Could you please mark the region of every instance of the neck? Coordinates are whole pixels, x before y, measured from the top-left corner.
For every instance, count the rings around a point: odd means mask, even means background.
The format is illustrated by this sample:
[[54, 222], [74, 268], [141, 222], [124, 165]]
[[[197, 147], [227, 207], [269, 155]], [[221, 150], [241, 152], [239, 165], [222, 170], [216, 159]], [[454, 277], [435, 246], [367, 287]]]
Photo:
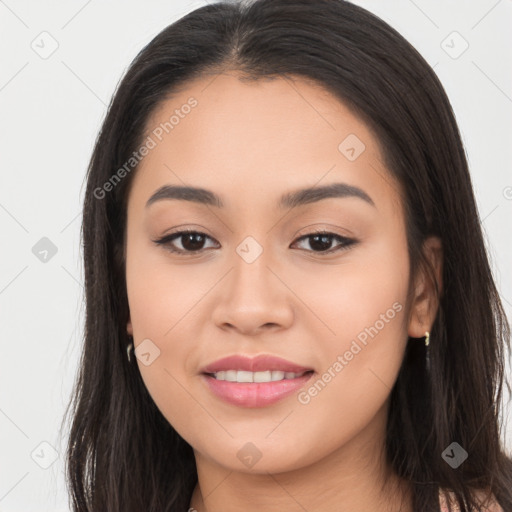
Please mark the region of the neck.
[[337, 512], [341, 510], [363, 510], [367, 512], [413, 512], [410, 485], [396, 475], [386, 463], [383, 428], [379, 428], [382, 435], [377, 435], [375, 421], [343, 446], [311, 465], [290, 471], [272, 474], [266, 471], [247, 473], [230, 470], [195, 452], [198, 480], [190, 502], [191, 512], [231, 512], [243, 510], [247, 512], [281, 512], [285, 510], [321, 510], [325, 512]]

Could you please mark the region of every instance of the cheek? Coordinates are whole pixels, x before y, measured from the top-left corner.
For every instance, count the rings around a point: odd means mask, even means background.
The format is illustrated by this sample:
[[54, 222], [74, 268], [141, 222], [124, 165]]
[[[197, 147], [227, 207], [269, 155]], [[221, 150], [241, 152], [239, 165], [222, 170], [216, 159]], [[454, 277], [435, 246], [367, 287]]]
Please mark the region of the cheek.
[[[166, 343], [184, 312], [180, 306], [185, 300], [183, 293], [177, 294], [177, 290], [185, 291], [180, 280], [179, 273], [170, 274], [170, 269], [155, 260], [151, 251], [135, 240], [132, 245], [128, 245], [126, 265], [126, 278], [127, 292], [130, 315], [137, 354], [141, 355], [136, 359], [142, 376], [151, 395], [159, 390], [168, 387], [170, 378], [166, 371], [168, 365]], [[142, 348], [149, 356], [142, 357]], [[174, 353], [178, 359], [179, 353]]]
[[[197, 318], [202, 301], [212, 286], [212, 273], [206, 268], [208, 264], [195, 266], [171, 264], [161, 250], [155, 251], [135, 242], [127, 252], [126, 271], [127, 292], [132, 325], [138, 354], [149, 353], [149, 357], [137, 357], [137, 363], [144, 383], [153, 400], [166, 419], [185, 439], [193, 424], [200, 427], [204, 411], [189, 390], [189, 380], [197, 369], [191, 365], [191, 354], [196, 352], [200, 344], [199, 325], [205, 322], [205, 317]], [[147, 347], [141, 352], [139, 346]]]
[[190, 269], [190, 265], [177, 265], [172, 263], [165, 253], [165, 248], [155, 248], [141, 240], [135, 240], [127, 250], [126, 273], [127, 290], [131, 321], [133, 325], [135, 338], [140, 339], [147, 337], [154, 337], [161, 340], [172, 336], [172, 331], [188, 311], [206, 290], [207, 283], [201, 283], [201, 279], [197, 277], [199, 270], [195, 271]]
[[330, 424], [344, 425], [345, 433], [359, 431], [384, 404], [392, 388], [402, 362], [407, 339], [406, 312], [409, 265], [405, 238], [401, 238], [401, 243], [390, 243], [390, 238], [382, 237], [364, 251], [360, 251], [337, 267], [325, 268], [309, 278], [295, 279], [301, 285], [297, 292], [315, 310], [308, 325], [309, 331], [317, 331], [318, 349], [321, 354], [323, 366], [317, 379], [302, 390], [298, 397], [299, 402], [311, 417], [318, 418], [318, 425], [324, 425], [326, 436]]
[[[405, 238], [398, 239], [389, 235], [383, 235], [346, 254], [335, 264], [309, 264], [292, 265], [286, 276], [296, 294], [309, 309], [303, 307], [304, 315], [299, 316], [300, 321], [307, 320], [308, 326], [322, 334], [326, 349], [342, 350], [349, 341], [358, 337], [364, 342], [366, 331], [377, 323], [380, 339], [387, 338], [398, 341], [394, 346], [399, 346], [400, 332], [405, 329], [404, 318], [400, 311], [405, 311], [408, 287], [409, 263]], [[394, 344], [389, 343], [391, 351]]]

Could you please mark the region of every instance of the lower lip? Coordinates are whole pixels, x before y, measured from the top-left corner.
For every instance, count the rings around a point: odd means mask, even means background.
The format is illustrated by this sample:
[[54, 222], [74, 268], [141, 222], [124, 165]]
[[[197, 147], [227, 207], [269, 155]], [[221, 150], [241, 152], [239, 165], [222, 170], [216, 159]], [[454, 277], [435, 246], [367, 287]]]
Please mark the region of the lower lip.
[[271, 382], [261, 383], [242, 383], [218, 380], [209, 375], [203, 374], [202, 376], [209, 388], [215, 395], [229, 403], [238, 406], [252, 408], [268, 406], [281, 400], [299, 390], [312, 377], [313, 371], [297, 378]]

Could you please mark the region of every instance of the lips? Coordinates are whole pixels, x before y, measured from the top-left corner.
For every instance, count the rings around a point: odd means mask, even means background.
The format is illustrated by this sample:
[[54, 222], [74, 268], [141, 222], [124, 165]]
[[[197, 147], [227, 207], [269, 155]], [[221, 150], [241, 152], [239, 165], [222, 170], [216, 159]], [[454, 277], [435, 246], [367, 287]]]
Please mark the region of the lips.
[[284, 359], [270, 355], [260, 355], [252, 358], [247, 356], [233, 355], [218, 360], [208, 365], [201, 369], [201, 373], [206, 374], [213, 374], [220, 371], [237, 370], [252, 372], [273, 371], [279, 371], [298, 374], [314, 370], [312, 368], [302, 366]]
[[232, 405], [248, 408], [263, 407], [269, 406], [278, 402], [298, 391], [314, 375], [314, 370], [275, 356], [267, 355], [261, 355], [254, 357], [233, 355], [218, 360], [202, 368], [201, 378], [205, 385], [215, 396]]

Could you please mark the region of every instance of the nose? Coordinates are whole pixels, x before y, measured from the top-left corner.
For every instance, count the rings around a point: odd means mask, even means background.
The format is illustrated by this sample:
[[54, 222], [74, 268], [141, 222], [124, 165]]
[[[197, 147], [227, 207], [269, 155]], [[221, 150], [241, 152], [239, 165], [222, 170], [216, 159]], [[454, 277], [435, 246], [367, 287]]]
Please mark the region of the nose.
[[233, 268], [223, 280], [217, 291], [216, 304], [213, 311], [213, 323], [223, 330], [232, 330], [245, 335], [255, 335], [268, 330], [277, 330], [287, 328], [292, 324], [294, 316], [293, 299], [293, 293], [287, 285], [282, 267], [271, 262], [266, 256], [266, 250], [254, 261], [249, 263], [235, 253], [233, 260]]

